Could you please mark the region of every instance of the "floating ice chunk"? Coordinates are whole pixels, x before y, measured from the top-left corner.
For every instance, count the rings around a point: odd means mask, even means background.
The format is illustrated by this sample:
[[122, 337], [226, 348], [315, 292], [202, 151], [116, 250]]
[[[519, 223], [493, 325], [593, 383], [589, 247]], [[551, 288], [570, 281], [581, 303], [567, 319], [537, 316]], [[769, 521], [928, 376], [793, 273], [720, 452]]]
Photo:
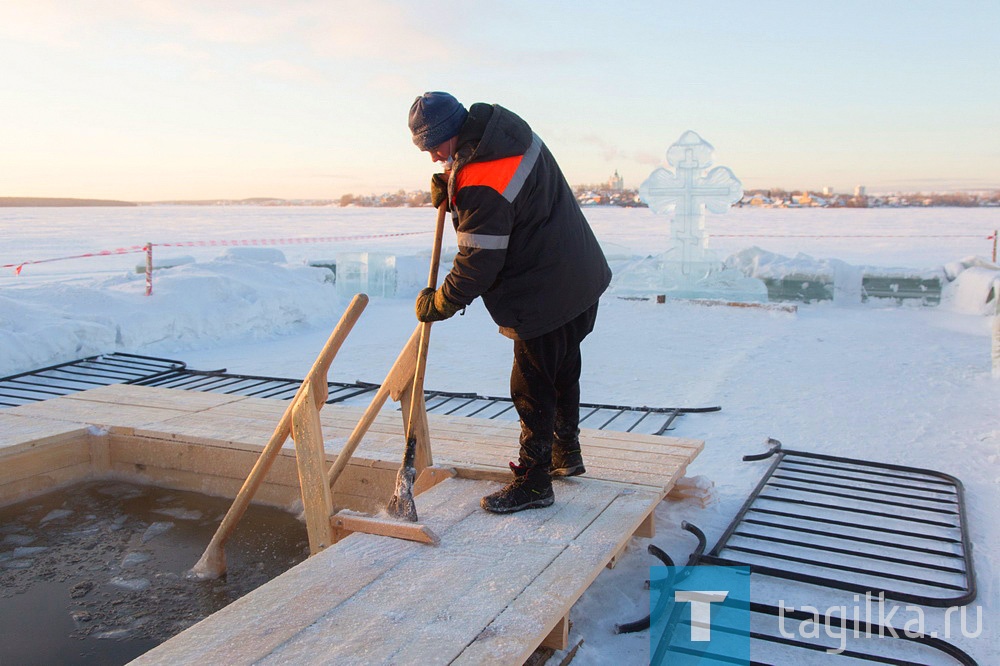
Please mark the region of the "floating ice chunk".
[[29, 568], [34, 565], [32, 560], [14, 559], [2, 563], [3, 568], [8, 569], [16, 570], [17, 569], [25, 569]]
[[174, 527], [174, 524], [170, 522], [154, 522], [147, 528], [141, 538], [141, 543], [146, 543], [160, 535], [168, 531]]
[[61, 509], [56, 509], [51, 511], [45, 516], [41, 519], [40, 523], [43, 524], [50, 521], [55, 520], [61, 519], [67, 517], [73, 513], [73, 510]]
[[142, 564], [150, 560], [152, 556], [146, 553], [133, 551], [126, 554], [121, 564], [121, 568], [128, 568]]
[[148, 589], [150, 586], [150, 582], [148, 579], [142, 578], [129, 579], [120, 577], [114, 577], [109, 581], [111, 585], [131, 591], [142, 591]]
[[174, 508], [158, 509], [153, 511], [154, 513], [166, 515], [179, 520], [197, 520], [201, 519], [203, 515], [201, 511], [185, 509], [181, 507]]
[[13, 557], [16, 558], [28, 557], [49, 550], [49, 548], [45, 546], [40, 546], [30, 547], [24, 546], [26, 547], [19, 547], [14, 549], [13, 553]]
[[128, 629], [124, 628], [122, 629], [117, 629], [98, 633], [91, 635], [97, 639], [123, 640], [130, 637], [130, 633]]
[[36, 537], [29, 535], [11, 534], [3, 537], [2, 543], [17, 546], [25, 546], [36, 540]]
[[142, 496], [146, 493], [139, 487], [132, 485], [121, 483], [104, 486], [98, 489], [97, 492], [106, 496], [124, 499], [129, 499]]

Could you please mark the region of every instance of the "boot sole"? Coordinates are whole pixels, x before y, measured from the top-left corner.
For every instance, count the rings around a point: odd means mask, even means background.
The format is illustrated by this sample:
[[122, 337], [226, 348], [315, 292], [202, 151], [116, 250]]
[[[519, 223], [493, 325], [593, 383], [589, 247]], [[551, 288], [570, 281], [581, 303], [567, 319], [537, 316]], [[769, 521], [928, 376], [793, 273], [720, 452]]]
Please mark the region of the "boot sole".
[[583, 464], [576, 466], [552, 469], [550, 473], [550, 477], [569, 477], [578, 476], [587, 472]]
[[512, 507], [505, 507], [501, 508], [493, 507], [489, 507], [486, 503], [481, 501], [481, 507], [488, 512], [498, 514], [505, 514], [518, 512], [524, 510], [538, 508], [544, 508], [550, 506], [554, 503], [554, 496], [534, 500], [524, 504]]

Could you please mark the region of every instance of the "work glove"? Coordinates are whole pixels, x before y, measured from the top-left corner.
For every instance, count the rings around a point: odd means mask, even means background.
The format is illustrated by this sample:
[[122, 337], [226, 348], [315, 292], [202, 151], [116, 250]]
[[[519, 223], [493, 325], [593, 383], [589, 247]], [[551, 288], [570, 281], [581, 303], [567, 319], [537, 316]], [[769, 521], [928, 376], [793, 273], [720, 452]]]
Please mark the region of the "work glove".
[[439, 208], [442, 203], [448, 198], [448, 176], [444, 173], [434, 173], [431, 179], [431, 203], [434, 208]]
[[415, 308], [417, 319], [422, 322], [431, 322], [444, 320], [450, 318], [463, 307], [450, 302], [441, 291], [428, 287], [420, 292], [415, 303]]

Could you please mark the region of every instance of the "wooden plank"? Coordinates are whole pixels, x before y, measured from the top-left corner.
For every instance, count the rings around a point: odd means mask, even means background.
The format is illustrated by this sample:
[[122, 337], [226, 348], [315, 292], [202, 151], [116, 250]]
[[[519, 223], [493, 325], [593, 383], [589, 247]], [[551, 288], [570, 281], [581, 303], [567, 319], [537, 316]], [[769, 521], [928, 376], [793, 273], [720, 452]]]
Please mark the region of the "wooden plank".
[[96, 435], [91, 434], [87, 437], [89, 445], [91, 465], [95, 474], [101, 474], [109, 472], [111, 465], [110, 442], [110, 437], [108, 434]]
[[[414, 664], [447, 663], [452, 655], [457, 654], [483, 626], [483, 618], [498, 614], [541, 569], [551, 562], [562, 548], [560, 544], [535, 542], [518, 543], [516, 548], [492, 548], [487, 553], [475, 547], [483, 526], [476, 520], [483, 512], [477, 511], [443, 535], [441, 545], [415, 553], [381, 576], [376, 583], [360, 590], [337, 610], [313, 623], [308, 632], [301, 633], [261, 660], [260, 664], [301, 663], [308, 661], [311, 655], [335, 652], [349, 662], [362, 658], [367, 663], [397, 663]], [[451, 562], [446, 574], [436, 564], [443, 561]]]
[[448, 478], [452, 478], [457, 476], [457, 471], [453, 468], [448, 468], [437, 466], [430, 466], [424, 468], [420, 473], [414, 484], [413, 494], [418, 495], [422, 493]]
[[[109, 437], [111, 457], [117, 471], [146, 475], [147, 479], [161, 476], [170, 469], [198, 476], [210, 476], [242, 483], [255, 461], [260, 450], [234, 449], [112, 433]], [[379, 467], [366, 460], [354, 458], [334, 490], [334, 504], [339, 507], [368, 512], [383, 508], [394, 489], [396, 466]], [[283, 450], [274, 462], [265, 479], [266, 485], [287, 487], [298, 493], [299, 485], [295, 458], [292, 450]], [[236, 494], [226, 491], [232, 485], [220, 481], [212, 484], [211, 494], [233, 498]], [[197, 483], [189, 489], [198, 490]]]
[[315, 555], [333, 543], [333, 531], [330, 519], [332, 504], [330, 488], [326, 480], [325, 458], [323, 448], [323, 435], [311, 381], [303, 389], [292, 406], [291, 423], [291, 434], [295, 445], [298, 474], [311, 554]]
[[13, 415], [38, 416], [49, 419], [103, 426], [114, 426], [121, 429], [135, 428], [157, 423], [184, 414], [184, 410], [162, 408], [137, 405], [122, 405], [84, 400], [67, 396], [62, 396], [49, 400], [8, 408]]
[[569, 616], [567, 615], [561, 618], [549, 634], [541, 643], [539, 647], [557, 650], [565, 650], [569, 644], [569, 639], [568, 637], [570, 626]]
[[[287, 401], [282, 400], [251, 397], [246, 397], [242, 400], [217, 406], [207, 411], [214, 415], [220, 415], [224, 417], [232, 417], [270, 421], [272, 424], [279, 419], [287, 405]], [[333, 404], [327, 407], [338, 407]]]
[[32, 498], [64, 486], [72, 484], [87, 478], [91, 475], [91, 466], [89, 462], [55, 469], [50, 469], [36, 475], [0, 485], [0, 507]]
[[5, 456], [0, 467], [0, 484], [7, 484], [67, 467], [91, 464], [90, 444], [85, 435], [60, 443], [53, 443], [24, 450], [20, 454]]
[[328, 518], [328, 523], [335, 529], [344, 533], [338, 535], [338, 539], [346, 537], [349, 533], [357, 532], [401, 539], [432, 545], [437, 545], [440, 541], [439, 537], [425, 525], [365, 515], [338, 512]]
[[108, 403], [115, 405], [129, 405], [155, 407], [185, 411], [201, 411], [213, 408], [223, 404], [245, 400], [244, 396], [185, 390], [123, 384], [113, 384], [67, 395], [66, 399]]
[[[644, 453], [605, 448], [595, 449], [584, 445], [581, 448], [587, 470], [600, 470], [604, 474], [637, 472], [656, 475], [662, 474], [668, 478], [672, 475], [672, 471], [662, 471], [678, 466], [686, 466], [692, 459], [690, 452], [684, 454]], [[517, 457], [517, 447], [506, 443], [502, 448], [495, 444], [472, 442], [467, 443], [456, 451], [446, 442], [435, 440], [435, 449], [441, 457], [453, 462], [468, 462], [478, 464], [494, 464], [505, 465], [507, 460]]]
[[[215, 476], [244, 480], [257, 459], [259, 451], [240, 450], [174, 441], [163, 441], [150, 438], [111, 433], [109, 437], [111, 460], [118, 465], [134, 465], [139, 472], [144, 467], [169, 468]], [[269, 472], [267, 482], [298, 487], [298, 480], [293, 451], [282, 451]]]
[[[112, 462], [110, 471], [114, 474], [140, 482], [178, 490], [188, 490], [218, 497], [233, 499], [243, 484], [244, 479], [206, 475], [202, 473], [154, 466], [138, 466], [127, 463]], [[282, 485], [264, 482], [254, 497], [255, 503], [291, 510], [301, 500], [298, 486]]]
[[[655, 455], [646, 455], [644, 460], [617, 459], [613, 457], [589, 457], [585, 448], [585, 459], [590, 477], [665, 488], [677, 475], [677, 470], [683, 470], [694, 454], [683, 457]], [[517, 448], [507, 440], [502, 445], [472, 441], [454, 443], [440, 439], [435, 430], [434, 448], [436, 457], [442, 466], [502, 467], [506, 465], [506, 461], [517, 457]], [[398, 449], [381, 446], [370, 434], [355, 454], [361, 456], [394, 459]], [[475, 436], [474, 431], [467, 436]]]
[[655, 515], [654, 510], [651, 510], [633, 534], [633, 536], [641, 538], [651, 538], [655, 537]]
[[[488, 664], [522, 664], [561, 619], [568, 614], [570, 608], [601, 571], [612, 554], [622, 547], [651, 505], [659, 500], [649, 493], [635, 492], [621, 495], [569, 545], [560, 554], [555, 561], [535, 578], [526, 592], [506, 607], [452, 663], [473, 665]], [[536, 641], [529, 640], [525, 636], [537, 636]]]
[[[378, 589], [365, 590], [351, 601], [351, 614], [340, 613], [330, 625], [330, 630], [348, 632], [357, 644], [368, 642], [387, 627], [384, 615], [367, 611], [371, 605], [389, 610], [395, 630], [406, 639], [383, 644], [364, 653], [378, 663], [447, 663], [460, 654], [494, 617], [521, 595], [543, 569], [549, 566], [567, 546], [614, 501], [620, 489], [592, 482], [574, 484], [556, 498], [556, 504], [546, 509], [501, 516], [478, 511], [472, 513], [442, 537], [442, 544], [432, 551], [423, 551], [424, 563], [415, 559], [403, 563], [380, 580]], [[417, 585], [431, 592], [419, 602], [420, 613], [407, 612], [405, 600], [393, 599], [392, 589], [402, 584]], [[475, 505], [479, 494], [489, 491], [496, 484], [468, 482], [470, 491], [462, 500]], [[446, 590], [440, 586], [441, 574], [433, 564], [440, 561], [449, 561]], [[300, 652], [289, 647], [272, 657], [294, 659]], [[361, 626], [348, 628], [345, 621], [364, 613]], [[550, 631], [544, 631], [536, 638], [539, 643]]]
[[36, 415], [27, 416], [5, 409], [0, 412], [0, 457], [18, 452], [31, 446], [39, 446], [51, 441], [64, 441], [84, 436], [87, 432], [86, 426]]
[[184, 441], [194, 443], [203, 443], [215, 446], [225, 446], [247, 450], [261, 451], [273, 432], [276, 420], [255, 420], [226, 417], [209, 412], [194, 414], [188, 414], [153, 424], [147, 427], [138, 427], [133, 430], [136, 435]]
[[[665, 469], [663, 483], [634, 474], [646, 474], [655, 467], [648, 464], [648, 454], [656, 454], [665, 463], [680, 464], [691, 460], [703, 445], [700, 441], [657, 436], [584, 430], [581, 437], [590, 465], [600, 477], [664, 487], [676, 476], [673, 469]], [[519, 428], [516, 423], [503, 423], [464, 417], [445, 417], [430, 415], [429, 424], [433, 431], [434, 450], [443, 465], [467, 463], [480, 465], [505, 456], [516, 456]], [[381, 414], [374, 420], [358, 451], [367, 455], [375, 451], [389, 461], [400, 455], [403, 428], [392, 414]], [[325, 426], [335, 431], [351, 427], [358, 411], [336, 405], [325, 408], [322, 417]], [[221, 409], [243, 409], [251, 405], [226, 405]], [[622, 475], [616, 471], [624, 467]]]
[[[527, 587], [533, 579], [619, 495], [620, 488], [594, 482], [569, 484], [551, 508], [499, 516], [478, 510], [478, 497], [498, 487], [487, 482], [461, 482], [469, 490], [455, 501], [474, 508], [465, 518], [442, 535], [442, 543], [435, 548], [419, 551], [350, 599], [337, 612], [313, 624], [309, 631], [285, 644], [261, 663], [298, 663], [314, 650], [325, 652], [333, 647], [350, 662], [352, 651], [371, 663], [445, 663], [462, 652], [473, 637]], [[442, 486], [456, 483], [452, 480], [444, 482]]]

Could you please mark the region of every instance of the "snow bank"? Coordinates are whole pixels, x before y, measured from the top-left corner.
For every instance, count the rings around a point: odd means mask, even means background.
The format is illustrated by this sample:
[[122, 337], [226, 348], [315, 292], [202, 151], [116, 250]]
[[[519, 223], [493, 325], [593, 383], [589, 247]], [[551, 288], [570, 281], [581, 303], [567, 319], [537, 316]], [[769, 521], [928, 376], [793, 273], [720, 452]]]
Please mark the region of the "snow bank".
[[738, 270], [748, 277], [780, 279], [790, 275], [813, 275], [832, 279], [839, 267], [846, 266], [845, 262], [834, 259], [819, 260], [802, 253], [791, 258], [754, 246], [740, 251], [732, 255], [725, 260], [726, 267]]
[[1000, 266], [988, 262], [978, 257], [969, 257], [961, 261], [946, 264], [944, 270], [950, 282], [943, 288], [942, 305], [955, 312], [966, 314], [974, 314], [991, 315], [997, 313], [997, 299], [1000, 295]]
[[734, 253], [723, 262], [727, 267], [739, 270], [749, 277], [779, 279], [795, 275], [808, 275], [833, 280], [838, 274], [859, 273], [869, 276], [902, 277], [909, 278], [930, 279], [947, 275], [947, 268], [939, 267], [922, 269], [883, 267], [864, 265], [852, 265], [839, 259], [817, 259], [801, 252], [790, 258], [755, 246]]
[[161, 353], [217, 345], [225, 341], [266, 339], [317, 326], [339, 316], [343, 306], [333, 287], [332, 275], [327, 269], [285, 264], [281, 251], [263, 248], [232, 248], [223, 256], [210, 262], [189, 264], [155, 273], [154, 295], [145, 297], [145, 279], [143, 275], [129, 274], [86, 282], [43, 284], [4, 290], [0, 295], [0, 377], [86, 356], [117, 351], [140, 353]]

